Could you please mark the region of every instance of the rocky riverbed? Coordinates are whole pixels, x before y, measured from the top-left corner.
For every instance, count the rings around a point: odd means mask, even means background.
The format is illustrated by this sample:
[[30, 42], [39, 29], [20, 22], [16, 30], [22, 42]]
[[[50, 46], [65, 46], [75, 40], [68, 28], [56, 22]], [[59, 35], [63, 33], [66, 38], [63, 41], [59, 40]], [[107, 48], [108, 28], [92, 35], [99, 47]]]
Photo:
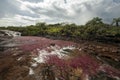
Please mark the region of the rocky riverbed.
[[[69, 41], [59, 40], [54, 40], [46, 38], [41, 37], [25, 36], [23, 37], [15, 37], [11, 39], [4, 41], [3, 40], [0, 44], [2, 50], [0, 53], [0, 80], [80, 80], [78, 79], [85, 80], [120, 80], [120, 45], [102, 43], [98, 42], [90, 41], [81, 41], [78, 43], [73, 42]], [[62, 67], [62, 72], [61, 70]]]

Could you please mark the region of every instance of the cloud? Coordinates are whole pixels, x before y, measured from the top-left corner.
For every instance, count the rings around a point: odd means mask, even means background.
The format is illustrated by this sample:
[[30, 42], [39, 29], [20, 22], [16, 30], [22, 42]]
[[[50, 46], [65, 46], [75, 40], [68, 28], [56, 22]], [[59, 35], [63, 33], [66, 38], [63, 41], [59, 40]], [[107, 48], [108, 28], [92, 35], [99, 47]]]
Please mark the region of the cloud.
[[36, 3], [45, 1], [43, 0], [21, 0], [23, 1], [27, 1]]
[[[18, 10], [19, 7], [18, 8], [19, 4], [17, 4], [15, 0], [13, 0], [13, 2], [11, 2], [11, 0], [0, 0], [0, 18], [1, 18], [7, 15], [14, 15]], [[13, 3], [14, 2], [14, 3]]]
[[5, 22], [7, 24], [4, 26], [17, 26], [26, 25], [30, 25], [32, 21], [33, 24], [35, 24], [37, 20], [37, 18], [28, 17], [28, 16], [15, 15], [14, 17], [6, 17], [1, 19], [0, 22], [1, 22], [0, 26], [4, 25]]
[[[8, 0], [1, 0], [2, 2], [0, 4], [0, 13], [1, 11], [0, 18], [0, 23], [2, 23], [2, 25], [8, 25], [8, 23], [6, 24], [7, 21], [9, 21], [9, 24], [16, 25], [25, 25], [34, 24], [39, 21], [45, 22], [48, 23], [68, 22], [72, 23], [81, 24], [85, 24], [86, 22], [94, 17], [98, 17], [96, 16], [103, 18], [104, 21], [110, 23], [112, 19], [112, 18], [116, 17], [120, 17], [119, 15], [120, 13], [120, 8], [119, 10], [120, 5], [120, 1], [118, 0], [12, 0], [14, 1]], [[20, 18], [20, 20], [18, 21], [14, 20], [18, 18]], [[7, 7], [4, 5], [8, 5]]]

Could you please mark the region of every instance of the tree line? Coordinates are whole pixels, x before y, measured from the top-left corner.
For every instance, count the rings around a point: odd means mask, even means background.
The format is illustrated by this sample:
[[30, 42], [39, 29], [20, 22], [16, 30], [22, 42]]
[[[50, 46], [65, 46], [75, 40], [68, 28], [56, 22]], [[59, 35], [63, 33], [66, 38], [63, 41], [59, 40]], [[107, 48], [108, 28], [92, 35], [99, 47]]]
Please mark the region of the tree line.
[[8, 27], [0, 27], [0, 31], [2, 29], [6, 29], [16, 31], [18, 31], [22, 33], [22, 36], [47, 36], [60, 37], [58, 38], [63, 37], [67, 37], [75, 39], [75, 38], [78, 39], [85, 39], [89, 40], [98, 39], [98, 40], [103, 39], [113, 39], [113, 37], [116, 41], [119, 37], [120, 39], [120, 27], [119, 22], [120, 24], [120, 18], [114, 18], [112, 24], [107, 24], [102, 21], [102, 18], [97, 17], [93, 18], [94, 19], [88, 21], [85, 25], [77, 25], [73, 23], [72, 24], [62, 23], [52, 24], [40, 23], [42, 22], [37, 23], [34, 25], [27, 26], [21, 27], [10, 26]]

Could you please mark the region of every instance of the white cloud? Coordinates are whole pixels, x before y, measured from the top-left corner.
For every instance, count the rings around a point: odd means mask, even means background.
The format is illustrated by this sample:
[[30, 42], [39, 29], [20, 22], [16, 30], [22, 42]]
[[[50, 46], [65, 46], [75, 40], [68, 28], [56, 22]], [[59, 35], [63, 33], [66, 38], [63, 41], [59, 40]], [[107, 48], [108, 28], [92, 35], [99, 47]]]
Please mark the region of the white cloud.
[[[23, 23], [23, 25], [26, 25], [33, 24], [38, 21], [44, 21], [48, 23], [66, 22], [70, 22], [78, 24], [82, 24], [86, 23], [86, 22], [94, 17], [100, 17], [104, 19], [104, 21], [109, 22], [115, 17], [120, 17], [119, 15], [120, 13], [120, 1], [116, 0], [15, 0], [17, 1], [15, 2], [20, 4], [20, 7], [16, 8], [19, 10], [19, 14], [17, 11], [14, 15], [15, 16], [10, 16], [7, 18], [5, 18], [5, 17], [0, 20], [0, 23], [7, 25], [5, 21], [10, 21], [14, 23], [12, 23], [8, 22], [11, 24], [18, 23], [18, 25]], [[16, 15], [17, 15], [21, 16], [19, 21], [15, 21], [16, 17]], [[13, 2], [11, 1], [12, 2], [11, 4], [13, 5]], [[10, 0], [6, 0], [8, 1]], [[17, 17], [18, 19], [18, 16]]]
[[[23, 25], [29, 25], [35, 23], [37, 19], [31, 17], [18, 15], [13, 16], [15, 17], [5, 17], [0, 19], [0, 24], [1, 22], [0, 26], [13, 26], [16, 25], [14, 26]], [[32, 23], [31, 24], [31, 22], [32, 22]], [[6, 23], [6, 24], [5, 25], [5, 23]]]

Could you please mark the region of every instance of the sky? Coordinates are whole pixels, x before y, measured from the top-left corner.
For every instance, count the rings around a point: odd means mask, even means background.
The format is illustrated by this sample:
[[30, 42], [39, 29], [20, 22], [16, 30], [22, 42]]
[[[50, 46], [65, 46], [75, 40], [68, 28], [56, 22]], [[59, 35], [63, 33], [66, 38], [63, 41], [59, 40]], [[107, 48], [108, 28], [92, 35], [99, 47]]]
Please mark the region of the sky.
[[59, 23], [64, 22], [73, 23], [81, 25], [85, 24], [88, 20], [90, 20], [94, 17], [98, 17], [102, 18], [104, 22], [109, 23], [111, 22], [113, 18], [115, 18], [120, 17], [120, 0], [0, 0], [0, 26], [21, 26], [30, 25], [34, 24], [38, 22], [44, 22], [52, 24], [55, 23]]

